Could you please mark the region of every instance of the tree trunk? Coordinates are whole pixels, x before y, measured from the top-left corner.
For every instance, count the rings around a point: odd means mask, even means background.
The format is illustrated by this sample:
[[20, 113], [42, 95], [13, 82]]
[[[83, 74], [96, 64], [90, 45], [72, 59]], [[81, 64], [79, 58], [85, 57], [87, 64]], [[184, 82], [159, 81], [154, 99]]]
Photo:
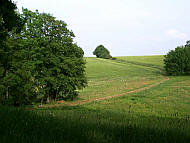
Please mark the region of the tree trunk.
[[54, 90], [54, 102], [56, 102], [57, 96], [57, 92], [58, 91]]
[[8, 90], [9, 86], [7, 84], [6, 89], [6, 99], [10, 98], [9, 97], [9, 93]]
[[49, 103], [50, 103], [50, 96], [51, 95], [47, 94], [47, 98], [46, 102]]
[[[9, 90], [8, 92], [9, 87], [7, 83], [6, 88], [6, 99], [10, 98], [9, 97]], [[6, 70], [6, 76], [5, 74], [6, 78], [8, 76], [8, 72]]]
[[56, 102], [57, 94], [58, 93], [53, 93], [55, 94], [54, 97], [54, 102]]

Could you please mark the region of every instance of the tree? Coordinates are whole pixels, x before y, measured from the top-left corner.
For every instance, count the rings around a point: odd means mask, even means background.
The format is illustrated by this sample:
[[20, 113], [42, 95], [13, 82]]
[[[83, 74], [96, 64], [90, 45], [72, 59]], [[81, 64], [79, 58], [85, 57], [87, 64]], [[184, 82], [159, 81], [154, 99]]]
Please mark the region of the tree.
[[174, 49], [176, 50], [172, 50], [166, 55], [165, 56], [164, 62], [165, 66], [164, 65], [165, 70], [168, 75], [190, 75], [190, 46], [188, 41], [187, 44], [185, 46], [181, 46]]
[[51, 98], [55, 100], [59, 97], [64, 98], [64, 99], [68, 98], [72, 99], [78, 95], [77, 90], [82, 88], [86, 86], [87, 82], [85, 75], [85, 62], [83, 58], [84, 53], [83, 50], [74, 43], [73, 42], [73, 38], [75, 37], [73, 32], [67, 29], [67, 25], [64, 21], [58, 20], [54, 17], [49, 14], [30, 11], [26, 9], [23, 9], [23, 13], [22, 15], [24, 19], [27, 19], [27, 21], [22, 32], [21, 36], [23, 40], [26, 40], [24, 47], [27, 47], [30, 60], [34, 65], [33, 74], [33, 78], [35, 82], [36, 86], [36, 91], [38, 95], [45, 98], [49, 102]]
[[94, 50], [93, 55], [96, 55], [97, 58], [103, 58], [108, 59], [113, 57], [111, 56], [109, 50], [108, 52], [108, 48], [107, 50], [103, 45], [98, 45], [100, 46], [96, 46], [98, 47]]
[[[68, 30], [65, 21], [57, 20], [49, 14], [30, 11], [26, 9], [22, 9], [24, 14], [20, 15], [14, 11], [16, 7], [11, 1], [7, 2], [12, 5], [11, 9], [7, 14], [1, 13], [0, 33], [1, 38], [0, 57], [0, 95], [6, 95], [8, 102], [15, 105], [30, 104], [37, 96], [47, 100], [61, 98], [66, 99], [72, 99], [78, 95], [77, 90], [83, 88], [88, 84], [85, 75], [85, 62], [83, 58], [84, 51], [73, 42], [74, 35], [72, 31]], [[13, 24], [6, 24], [7, 18], [5, 16], [9, 15], [11, 10], [12, 10], [13, 10], [18, 18], [15, 23], [15, 27], [11, 27]], [[6, 96], [0, 96], [0, 101], [2, 99]], [[2, 3], [7, 7], [6, 3]], [[1, 12], [3, 8], [1, 6]], [[15, 19], [9, 19], [10, 21]]]
[[1, 0], [0, 7], [0, 96], [0, 100], [9, 99], [10, 94], [9, 90], [10, 91], [11, 82], [10, 82], [11, 80], [13, 85], [13, 78], [14, 76], [11, 77], [11, 70], [13, 66], [13, 54], [14, 52], [8, 41], [12, 36], [13, 33], [12, 33], [14, 30], [14, 33], [19, 33], [23, 27], [24, 21], [16, 11], [16, 5], [10, 0]]

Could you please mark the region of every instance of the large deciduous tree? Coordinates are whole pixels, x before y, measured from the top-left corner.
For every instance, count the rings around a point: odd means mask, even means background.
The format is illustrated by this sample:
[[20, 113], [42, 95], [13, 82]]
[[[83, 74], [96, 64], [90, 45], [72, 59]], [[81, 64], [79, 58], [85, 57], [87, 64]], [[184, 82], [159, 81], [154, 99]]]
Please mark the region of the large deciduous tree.
[[0, 51], [0, 101], [2, 104], [2, 99], [8, 99], [9, 103], [16, 105], [27, 104], [31, 103], [33, 99], [37, 96], [47, 100], [48, 103], [52, 99], [56, 100], [57, 98], [68, 99], [72, 99], [78, 95], [77, 90], [87, 86], [87, 81], [85, 75], [85, 62], [83, 58], [83, 50], [79, 47], [73, 41], [74, 36], [73, 32], [67, 29], [67, 25], [64, 21], [58, 20], [49, 14], [44, 13], [34, 12], [24, 9], [21, 15], [15, 11], [16, 7], [11, 1], [3, 0], [3, 4], [0, 5]]
[[68, 30], [67, 25], [64, 21], [58, 20], [54, 17], [49, 14], [30, 11], [26, 9], [23, 9], [23, 15], [22, 13], [23, 18], [27, 20], [21, 35], [22, 39], [26, 41], [24, 46], [29, 49], [28, 52], [28, 56], [34, 65], [34, 71], [33, 76], [36, 86], [36, 90], [37, 94], [41, 93], [41, 97], [45, 97], [48, 103], [51, 98], [55, 100], [59, 97], [72, 99], [78, 95], [77, 90], [85, 87], [87, 83], [85, 75], [85, 62], [83, 58], [83, 50], [79, 47], [73, 42], [74, 35], [72, 31]]

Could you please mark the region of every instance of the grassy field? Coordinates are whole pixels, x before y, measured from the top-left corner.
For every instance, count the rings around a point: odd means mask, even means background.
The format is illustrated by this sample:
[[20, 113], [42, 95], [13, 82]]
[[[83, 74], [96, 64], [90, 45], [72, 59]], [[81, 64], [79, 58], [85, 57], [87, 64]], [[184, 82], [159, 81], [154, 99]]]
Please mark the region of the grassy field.
[[124, 57], [126, 56], [120, 57], [116, 57], [119, 59], [121, 59], [129, 61], [143, 63], [156, 65], [161, 67], [165, 66], [164, 65], [163, 61], [164, 57], [163, 55], [156, 55], [154, 56], [132, 56]]
[[91, 143], [102, 143], [110, 142], [119, 143], [123, 142], [138, 143], [189, 143], [190, 139], [190, 76], [166, 77], [163, 73], [163, 56], [143, 56], [141, 57], [117, 57], [117, 60], [108, 60], [93, 58], [86, 58], [87, 62], [86, 74], [88, 79], [88, 87], [80, 91], [80, 95], [73, 101], [71, 101], [48, 105], [43, 105], [43, 108], [31, 107], [20, 108], [0, 107], [0, 143], [14, 142], [23, 143], [37, 142], [42, 143], [68, 143], [72, 142]]
[[86, 72], [88, 80], [88, 87], [81, 91], [79, 98], [79, 100], [86, 99], [90, 99], [100, 97], [108, 96], [112, 95], [125, 93], [129, 91], [144, 87], [145, 86], [152, 84], [161, 80], [165, 78], [160, 73], [160, 71], [150, 67], [138, 66], [133, 64], [123, 63], [117, 62], [113, 60], [109, 60], [92, 58], [87, 58], [87, 67]]

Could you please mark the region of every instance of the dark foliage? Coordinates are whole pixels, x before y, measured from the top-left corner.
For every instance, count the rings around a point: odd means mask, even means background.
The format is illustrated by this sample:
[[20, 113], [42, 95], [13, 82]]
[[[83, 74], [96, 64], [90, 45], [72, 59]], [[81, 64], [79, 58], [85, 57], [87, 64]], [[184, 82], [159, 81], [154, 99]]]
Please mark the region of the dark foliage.
[[[12, 44], [13, 43], [8, 43], [10, 42], [10, 38], [13, 36], [13, 32], [15, 33], [19, 33], [21, 30], [24, 24], [24, 21], [16, 11], [16, 5], [10, 0], [1, 0], [0, 3], [0, 100], [1, 102], [0, 103], [5, 102], [9, 101], [7, 100], [10, 99], [11, 101], [13, 100], [8, 97], [10, 97], [9, 94], [11, 90], [15, 90], [13, 91], [19, 93], [21, 92], [15, 88], [16, 83], [20, 81], [16, 80], [20, 77], [19, 76], [15, 74], [12, 74], [11, 70], [15, 72], [15, 68], [17, 70], [14, 65], [15, 65], [14, 56], [16, 52], [15, 49], [16, 51], [15, 47], [11, 46]], [[21, 84], [17, 86], [23, 86], [23, 84]], [[21, 97], [20, 97], [18, 98], [23, 98]]]

